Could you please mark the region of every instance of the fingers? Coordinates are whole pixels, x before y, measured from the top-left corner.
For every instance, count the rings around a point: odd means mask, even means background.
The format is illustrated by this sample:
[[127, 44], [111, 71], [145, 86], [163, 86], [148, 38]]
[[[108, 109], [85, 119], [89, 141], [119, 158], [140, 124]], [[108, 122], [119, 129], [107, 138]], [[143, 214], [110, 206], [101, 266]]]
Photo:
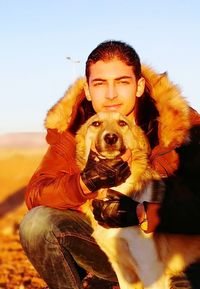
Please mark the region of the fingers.
[[107, 193], [106, 197], [110, 199], [116, 199], [117, 198], [118, 199], [124, 196], [123, 194], [115, 190], [111, 189], [107, 189]]
[[[98, 223], [100, 225], [106, 228], [108, 228], [113, 227], [111, 228], [117, 227], [119, 226], [118, 222], [115, 217], [116, 213], [116, 201], [110, 201], [112, 200], [107, 201], [97, 200], [96, 199], [92, 201], [93, 210], [93, 214], [95, 219]], [[117, 203], [117, 208], [118, 206], [118, 201]]]
[[128, 178], [131, 174], [130, 168], [127, 162], [125, 162], [121, 165], [120, 170], [120, 171], [122, 178], [124, 178], [122, 177]]
[[125, 181], [123, 180], [130, 176], [131, 172], [127, 162], [125, 162], [121, 159], [115, 160], [116, 161], [105, 159], [107, 160], [101, 160], [103, 161], [99, 162], [98, 166], [96, 166], [97, 172], [98, 170], [99, 175], [103, 175], [111, 177], [115, 177], [120, 179], [120, 183], [121, 182]]
[[102, 209], [104, 202], [101, 200], [94, 199], [92, 202], [93, 212], [95, 220], [102, 222], [103, 220], [102, 215], [103, 217], [102, 213]]
[[128, 164], [127, 162], [122, 160], [121, 158], [113, 167], [119, 171], [117, 172], [123, 175], [128, 175], [130, 173], [130, 169]]
[[91, 150], [90, 151], [90, 152], [88, 156], [88, 161], [96, 162], [96, 158], [98, 158], [98, 154], [95, 152]]
[[119, 206], [123, 203], [124, 205], [124, 202], [128, 203], [133, 201], [130, 197], [123, 194], [115, 190], [111, 189], [107, 189], [107, 193], [106, 197], [110, 200], [113, 201], [111, 200], [115, 201], [113, 200], [118, 200]]
[[102, 205], [104, 202], [103, 200], [94, 199], [93, 201], [92, 199], [92, 205], [94, 209], [101, 209]]

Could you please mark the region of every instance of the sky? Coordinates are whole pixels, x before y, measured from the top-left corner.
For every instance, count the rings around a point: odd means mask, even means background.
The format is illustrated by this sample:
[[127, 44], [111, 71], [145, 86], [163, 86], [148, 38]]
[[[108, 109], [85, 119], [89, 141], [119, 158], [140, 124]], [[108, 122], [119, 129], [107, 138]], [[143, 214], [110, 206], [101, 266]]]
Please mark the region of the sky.
[[140, 56], [142, 62], [149, 65], [160, 73], [167, 71], [171, 80], [180, 87], [184, 96], [195, 109], [200, 112], [200, 95], [199, 90], [200, 76], [199, 72], [200, 62], [200, 0], [170, 0], [164, 1], [150, 0], [103, 0], [99, 1], [91, 0], [28, 0], [0, 0], [0, 130], [0, 134], [12, 132], [44, 131], [44, 120], [47, 112], [64, 94], [70, 84], [78, 77], [84, 75], [85, 62], [90, 52], [102, 41], [112, 39], [125, 41], [134, 47]]

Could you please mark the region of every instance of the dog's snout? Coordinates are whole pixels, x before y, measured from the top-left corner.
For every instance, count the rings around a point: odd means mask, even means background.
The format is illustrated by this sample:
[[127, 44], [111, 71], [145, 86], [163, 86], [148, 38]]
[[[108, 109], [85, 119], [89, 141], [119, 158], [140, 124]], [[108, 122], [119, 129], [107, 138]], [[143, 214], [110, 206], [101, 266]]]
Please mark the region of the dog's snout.
[[118, 142], [118, 138], [117, 134], [113, 133], [107, 133], [104, 137], [104, 139], [106, 143], [106, 144], [111, 145], [116, 144], [117, 140]]

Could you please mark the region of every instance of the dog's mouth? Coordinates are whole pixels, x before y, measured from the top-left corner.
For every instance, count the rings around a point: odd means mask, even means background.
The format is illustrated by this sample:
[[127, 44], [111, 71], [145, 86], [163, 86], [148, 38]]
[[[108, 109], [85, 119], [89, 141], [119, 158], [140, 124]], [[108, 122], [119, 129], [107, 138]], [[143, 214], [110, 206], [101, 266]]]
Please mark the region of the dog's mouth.
[[111, 159], [118, 157], [120, 157], [126, 152], [126, 148], [124, 146], [124, 148], [119, 150], [117, 149], [112, 149], [110, 148], [106, 150], [99, 150], [99, 148], [96, 148], [96, 152], [101, 156], [104, 158]]

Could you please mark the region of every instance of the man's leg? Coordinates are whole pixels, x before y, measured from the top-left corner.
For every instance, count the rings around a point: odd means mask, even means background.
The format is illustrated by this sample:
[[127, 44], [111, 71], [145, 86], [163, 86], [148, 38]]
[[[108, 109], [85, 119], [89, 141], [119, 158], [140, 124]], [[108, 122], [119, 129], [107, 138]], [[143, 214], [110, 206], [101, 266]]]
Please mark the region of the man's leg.
[[82, 289], [81, 279], [84, 277], [84, 271], [92, 272], [97, 276], [104, 279], [112, 280], [116, 280], [116, 276], [111, 267], [105, 254], [104, 254], [91, 236], [93, 230], [85, 216], [85, 215], [79, 212], [70, 210], [63, 211], [51, 208], [40, 206], [33, 209], [26, 214], [20, 226], [20, 238], [24, 251], [31, 262], [40, 275], [51, 289]]

